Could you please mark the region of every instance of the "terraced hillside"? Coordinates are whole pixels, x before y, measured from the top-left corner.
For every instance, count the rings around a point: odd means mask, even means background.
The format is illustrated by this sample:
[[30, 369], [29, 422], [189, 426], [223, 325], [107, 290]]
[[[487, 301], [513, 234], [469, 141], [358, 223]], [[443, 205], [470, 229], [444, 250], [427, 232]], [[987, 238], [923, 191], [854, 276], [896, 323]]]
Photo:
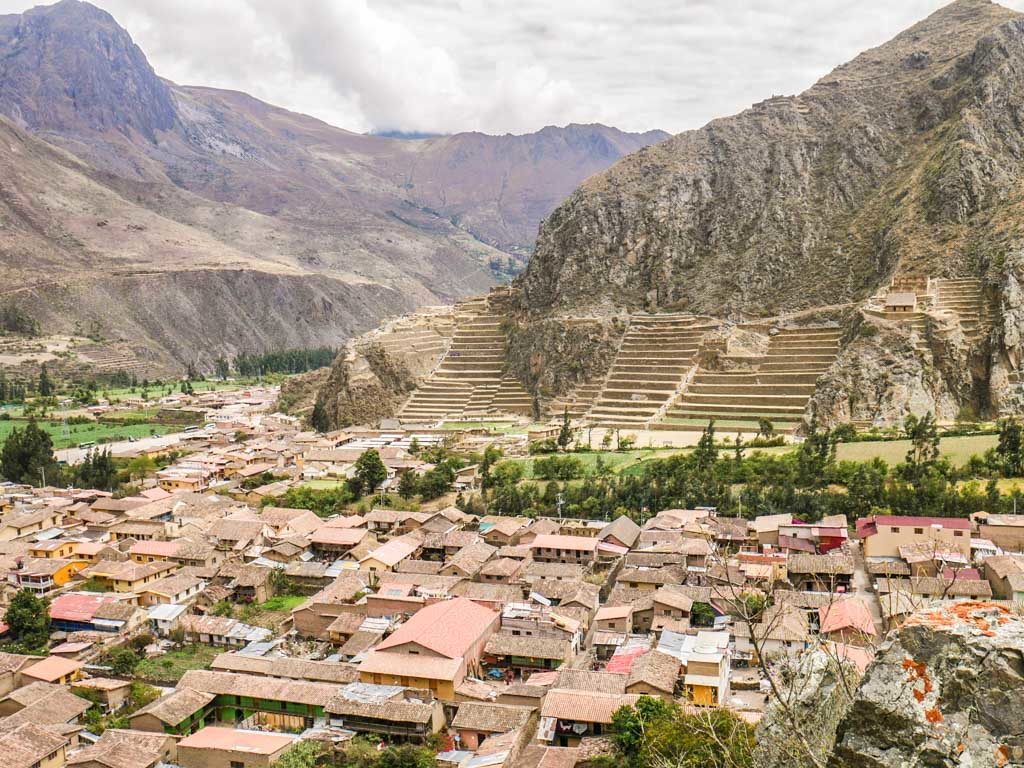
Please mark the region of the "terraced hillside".
[[474, 299], [458, 305], [455, 317], [455, 329], [448, 349], [437, 368], [423, 381], [400, 411], [399, 418], [407, 422], [476, 417], [500, 413], [531, 414], [531, 397], [518, 381], [504, 374], [507, 339], [503, 326], [507, 311], [508, 291], [496, 290], [487, 296]]
[[795, 329], [783, 329], [771, 337], [766, 355], [726, 360], [739, 366], [731, 370], [698, 370], [687, 388], [667, 410], [666, 416], [653, 428], [679, 430], [703, 429], [711, 418], [722, 427], [757, 431], [759, 418], [768, 418], [779, 432], [792, 432], [801, 420], [810, 397], [814, 394], [816, 381], [838, 355], [841, 329], [836, 327], [806, 327]]
[[932, 281], [935, 293], [935, 308], [941, 310], [947, 310], [956, 314], [965, 337], [970, 343], [979, 340], [991, 324], [993, 312], [991, 301], [986, 298], [981, 280], [974, 278], [958, 278], [956, 279], [940, 279]]
[[704, 336], [716, 326], [691, 315], [665, 314], [661, 315], [636, 315], [631, 318], [629, 327], [622, 340], [618, 352], [595, 404], [588, 415], [590, 421], [606, 426], [642, 427], [658, 416], [685, 384], [694, 371], [696, 357]]

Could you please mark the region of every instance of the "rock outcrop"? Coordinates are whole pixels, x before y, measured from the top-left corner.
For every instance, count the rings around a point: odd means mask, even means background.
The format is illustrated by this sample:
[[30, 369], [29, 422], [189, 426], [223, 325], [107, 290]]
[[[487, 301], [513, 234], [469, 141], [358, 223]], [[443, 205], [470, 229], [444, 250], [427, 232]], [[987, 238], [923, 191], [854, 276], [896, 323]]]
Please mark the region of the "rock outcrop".
[[910, 617], [899, 630], [883, 643], [857, 690], [850, 710], [839, 723], [835, 747], [828, 764], [829, 768], [980, 768], [1024, 765], [1024, 620], [1000, 604], [975, 602], [955, 602], [924, 609]]
[[597, 304], [635, 309], [661, 307], [717, 316], [769, 316], [788, 310], [846, 302], [866, 297], [896, 271], [941, 276], [982, 273], [992, 250], [981, 245], [1013, 237], [1012, 212], [1021, 202], [1011, 193], [1021, 178], [1020, 106], [1024, 92], [1024, 23], [1019, 14], [983, 0], [957, 0], [888, 42], [837, 68], [797, 97], [774, 97], [740, 113], [636, 152], [585, 183], [543, 223], [535, 256], [521, 280], [526, 310], [541, 314]]

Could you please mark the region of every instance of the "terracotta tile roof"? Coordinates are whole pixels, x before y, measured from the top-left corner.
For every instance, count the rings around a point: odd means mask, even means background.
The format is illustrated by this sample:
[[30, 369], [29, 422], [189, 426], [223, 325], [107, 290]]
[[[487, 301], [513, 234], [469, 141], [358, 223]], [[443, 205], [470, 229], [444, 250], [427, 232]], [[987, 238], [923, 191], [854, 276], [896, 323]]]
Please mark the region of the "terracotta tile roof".
[[[355, 681], [358, 677], [358, 670], [348, 663], [291, 658], [246, 656], [228, 652], [217, 655], [211, 664], [211, 670], [252, 674], [273, 677], [331, 683], [345, 684]], [[365, 618], [356, 614], [344, 614], [352, 616], [360, 622]]]
[[495, 624], [498, 614], [465, 598], [455, 598], [430, 605], [421, 609], [378, 646], [378, 650], [384, 650], [412, 643], [449, 658], [461, 657]]
[[598, 539], [592, 537], [546, 534], [541, 534], [536, 536], [530, 544], [531, 549], [551, 549], [586, 552], [595, 552], [598, 544]]
[[464, 663], [462, 657], [452, 658], [423, 656], [404, 653], [373, 650], [368, 653], [360, 664], [360, 673], [426, 678], [429, 679], [454, 681], [460, 676]]
[[636, 684], [646, 684], [671, 695], [678, 679], [681, 666], [679, 659], [670, 655], [653, 650], [636, 659], [633, 664], [628, 675], [626, 686], [628, 688]]
[[87, 765], [91, 767], [99, 764], [105, 768], [146, 768], [159, 763], [167, 747], [167, 742], [171, 737], [161, 734], [127, 730], [106, 730], [95, 745], [78, 750], [68, 759], [68, 766]]
[[624, 694], [628, 675], [623, 674], [589, 670], [562, 668], [557, 671], [553, 688], [598, 692], [612, 694]]
[[175, 727], [214, 700], [215, 694], [211, 692], [204, 692], [185, 687], [181, 688], [158, 699], [135, 712], [131, 717], [133, 718], [146, 714], [151, 715], [162, 722]]
[[792, 554], [788, 557], [787, 564], [788, 573], [803, 574], [852, 575], [854, 571], [853, 556], [836, 554], [822, 555], [812, 554], [800, 552]]
[[355, 716], [392, 722], [424, 725], [430, 723], [436, 713], [434, 704], [423, 701], [399, 698], [377, 702], [348, 698], [342, 693], [337, 693], [325, 707], [326, 713], [342, 716]]
[[67, 744], [68, 740], [32, 723], [26, 723], [0, 736], [0, 752], [3, 756], [3, 768], [33, 768], [63, 745]]
[[462, 548], [444, 566], [444, 571], [456, 570], [470, 577], [476, 574], [491, 557], [497, 552], [497, 548], [484, 542], [480, 541]]
[[513, 635], [505, 633], [499, 633], [491, 636], [485, 645], [484, 653], [496, 656], [512, 656], [541, 659], [565, 660], [571, 657], [572, 653], [570, 643], [566, 640], [556, 638], [532, 636]]
[[529, 720], [532, 710], [527, 707], [478, 702], [464, 702], [459, 705], [458, 711], [451, 724], [451, 728], [490, 733], [506, 733], [522, 726]]
[[81, 662], [59, 656], [50, 656], [21, 671], [22, 676], [46, 682], [54, 682], [79, 670], [85, 665]]
[[847, 598], [819, 608], [820, 632], [825, 633], [849, 629], [873, 636], [877, 634], [870, 611], [864, 601], [858, 598]]
[[225, 727], [207, 726], [178, 742], [178, 749], [208, 749], [229, 752], [239, 752], [247, 754], [272, 755], [296, 742], [298, 737], [292, 735], [259, 731], [248, 731]]
[[542, 705], [541, 717], [553, 717], [563, 720], [579, 722], [609, 724], [611, 723], [613, 713], [622, 706], [632, 706], [639, 700], [640, 696], [629, 694], [612, 694], [584, 691], [552, 689], [546, 695]]
[[272, 678], [262, 676], [200, 670], [189, 670], [178, 683], [178, 689], [189, 688], [206, 693], [233, 695], [323, 706], [331, 698], [337, 687], [330, 684]]
[[391, 567], [410, 556], [420, 548], [420, 541], [412, 537], [400, 537], [391, 540], [371, 551], [359, 561], [362, 562], [369, 559], [373, 559]]

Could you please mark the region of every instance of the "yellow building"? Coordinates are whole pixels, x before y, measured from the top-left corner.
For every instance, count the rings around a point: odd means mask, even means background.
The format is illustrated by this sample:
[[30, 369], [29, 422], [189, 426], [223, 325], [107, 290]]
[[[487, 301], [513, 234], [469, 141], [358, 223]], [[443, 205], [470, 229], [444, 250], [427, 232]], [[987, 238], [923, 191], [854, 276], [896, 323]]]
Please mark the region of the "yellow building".
[[864, 557], [900, 559], [900, 547], [934, 548], [936, 552], [947, 551], [958, 551], [969, 563], [971, 552], [971, 520], [958, 518], [885, 516], [861, 518], [856, 524], [858, 537], [862, 540]]
[[75, 574], [87, 567], [85, 561], [50, 558], [27, 558], [10, 570], [8, 574], [8, 581], [19, 589], [29, 589], [37, 594], [44, 595], [67, 584]]
[[8, 764], [6, 760], [13, 760], [19, 765], [30, 765], [34, 768], [63, 768], [66, 764], [66, 749], [68, 742], [66, 738], [44, 729], [32, 723], [25, 723], [0, 736], [0, 755], [5, 755], [4, 764]]
[[132, 561], [100, 561], [89, 567], [83, 575], [95, 580], [108, 589], [118, 593], [139, 592], [146, 585], [172, 573], [178, 568], [177, 563], [166, 561], [157, 561], [149, 563], [139, 563]]

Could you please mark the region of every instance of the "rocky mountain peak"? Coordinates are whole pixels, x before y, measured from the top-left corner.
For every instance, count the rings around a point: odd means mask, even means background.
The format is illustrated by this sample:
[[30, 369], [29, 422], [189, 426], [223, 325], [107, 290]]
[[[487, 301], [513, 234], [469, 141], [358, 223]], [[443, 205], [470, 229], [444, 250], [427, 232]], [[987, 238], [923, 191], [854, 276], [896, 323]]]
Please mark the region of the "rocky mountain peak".
[[0, 110], [31, 130], [72, 134], [82, 131], [137, 133], [153, 142], [156, 132], [172, 128], [176, 118], [175, 104], [168, 86], [156, 75], [145, 56], [126, 31], [107, 12], [80, 0], [63, 0], [53, 6], [39, 6], [19, 15], [0, 16]]

